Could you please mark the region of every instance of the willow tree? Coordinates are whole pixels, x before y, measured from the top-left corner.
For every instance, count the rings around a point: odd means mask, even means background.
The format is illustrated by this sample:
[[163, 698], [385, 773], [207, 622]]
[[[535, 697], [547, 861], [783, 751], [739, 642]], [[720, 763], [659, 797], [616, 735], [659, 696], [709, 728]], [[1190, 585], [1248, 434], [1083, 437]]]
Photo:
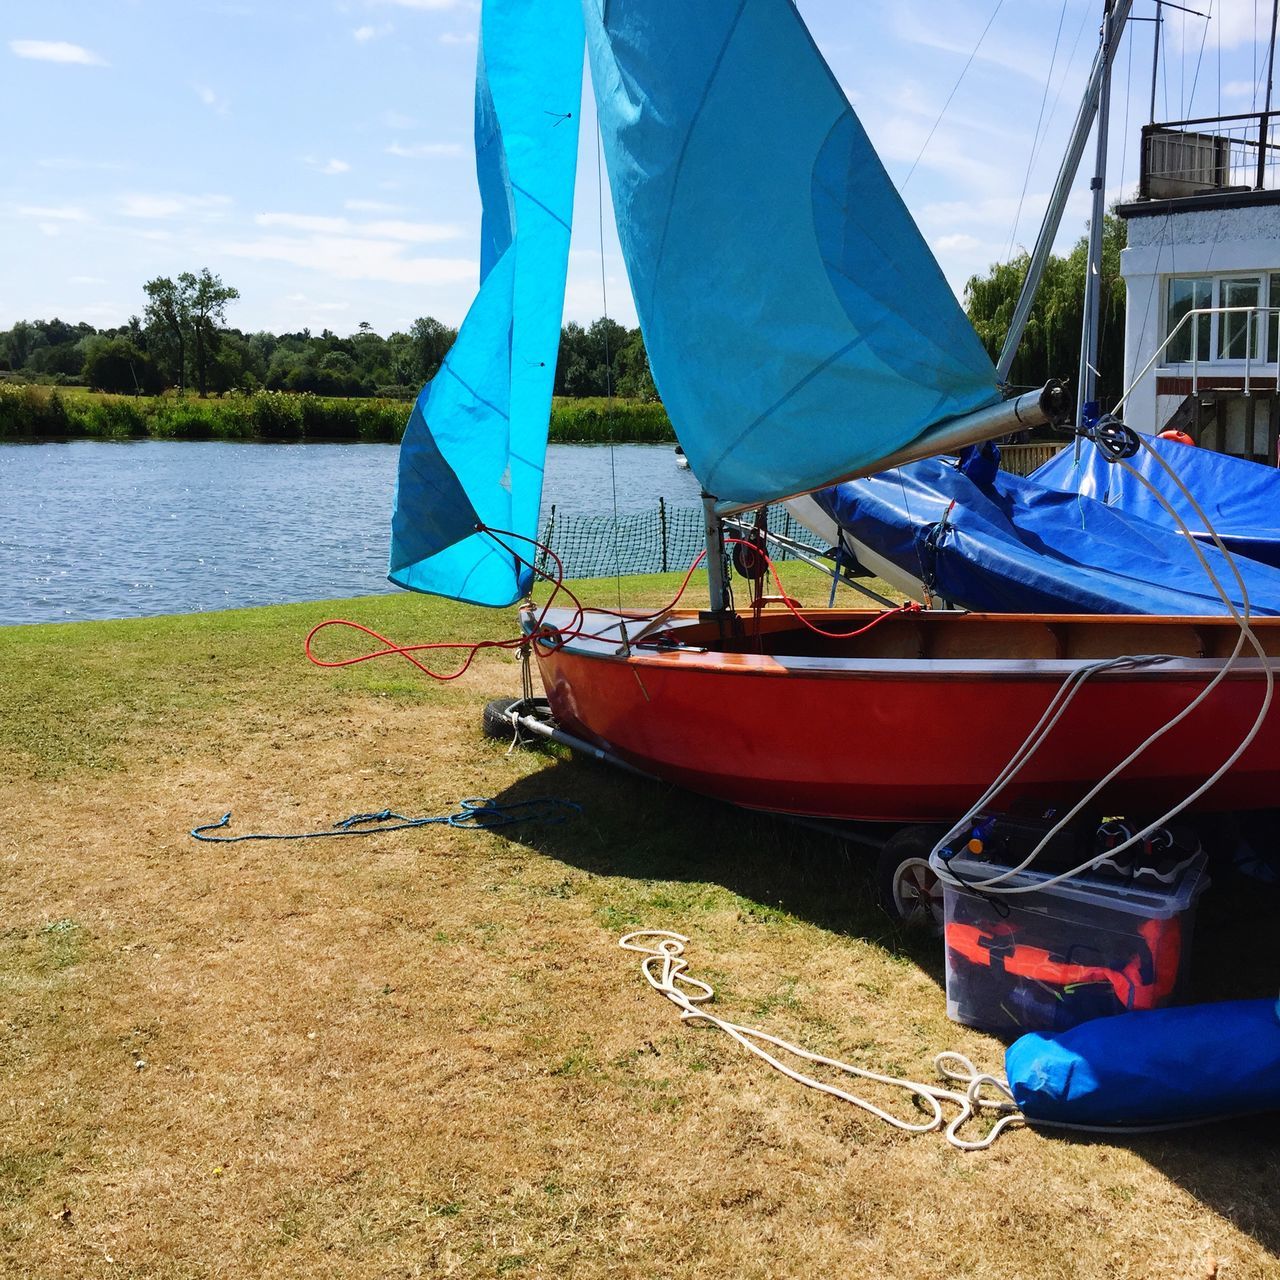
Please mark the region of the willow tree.
[[[1080, 355], [1087, 246], [1087, 235], [1064, 257], [1051, 255], [1010, 374], [1010, 383], [1018, 388], [1040, 386], [1050, 377], [1076, 382]], [[1104, 221], [1098, 371], [1098, 395], [1105, 408], [1123, 391], [1125, 291], [1119, 261], [1125, 238], [1124, 223], [1112, 213]], [[967, 314], [993, 359], [999, 355], [1030, 260], [1025, 251], [1008, 262], [994, 264], [985, 275], [971, 277], [965, 287], [964, 298]]]

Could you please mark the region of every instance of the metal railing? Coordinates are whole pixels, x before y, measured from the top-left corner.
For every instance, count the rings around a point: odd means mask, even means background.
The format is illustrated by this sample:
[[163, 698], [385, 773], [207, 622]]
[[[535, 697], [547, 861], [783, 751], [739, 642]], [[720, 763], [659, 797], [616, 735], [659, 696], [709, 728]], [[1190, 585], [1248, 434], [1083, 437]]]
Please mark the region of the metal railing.
[[[1254, 366], [1260, 366], [1268, 372], [1259, 376], [1275, 383], [1276, 392], [1280, 396], [1280, 361], [1261, 358], [1255, 359], [1253, 355], [1255, 328], [1262, 357], [1266, 357], [1271, 325], [1265, 322], [1268, 317], [1280, 316], [1280, 307], [1207, 307], [1190, 309], [1182, 317], [1138, 373], [1132, 378], [1115, 405], [1114, 412], [1119, 413], [1137, 385], [1157, 364], [1170, 345], [1187, 324], [1199, 317], [1241, 314], [1245, 316], [1244, 357], [1229, 361], [1238, 364], [1243, 363], [1243, 394], [1251, 395]], [[1199, 391], [1200, 365], [1200, 334], [1197, 326], [1192, 330], [1191, 359], [1171, 362], [1179, 364], [1191, 364], [1192, 395]], [[1215, 368], [1225, 363], [1223, 357], [1211, 362]], [[1280, 321], [1271, 321], [1279, 326]]]
[[1143, 199], [1167, 199], [1222, 190], [1270, 190], [1280, 188], [1280, 166], [1277, 162], [1274, 119], [1280, 112], [1263, 112], [1155, 123], [1143, 126], [1139, 195]]

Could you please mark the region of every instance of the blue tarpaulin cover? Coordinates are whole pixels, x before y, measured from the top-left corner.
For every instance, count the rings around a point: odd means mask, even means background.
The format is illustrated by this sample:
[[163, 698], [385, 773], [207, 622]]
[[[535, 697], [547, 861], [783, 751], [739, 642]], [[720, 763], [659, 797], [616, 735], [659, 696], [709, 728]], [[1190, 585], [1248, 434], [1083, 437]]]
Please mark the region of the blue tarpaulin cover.
[[[814, 498], [852, 537], [927, 584], [934, 595], [973, 610], [995, 612], [1130, 613], [1166, 615], [1221, 615], [1225, 608], [1186, 539], [1170, 536], [1169, 529], [1076, 493], [1066, 493], [1005, 472], [971, 467], [968, 475], [951, 459], [935, 458], [816, 492]], [[1280, 569], [1239, 559], [1255, 614], [1280, 614]], [[1234, 597], [1234, 579], [1217, 549], [1208, 546], [1204, 552]]]
[[798, 493], [873, 465], [950, 418], [998, 402], [995, 370], [837, 83], [815, 46], [792, 0], [665, 0], [584, 0], [591, 69], [621, 244], [655, 381], [692, 468], [709, 494], [743, 503]]
[[1029, 1122], [1073, 1126], [1160, 1126], [1273, 1109], [1280, 1105], [1280, 1022], [1273, 999], [1217, 1003], [1128, 1013], [1086, 1022], [1061, 1033], [1024, 1035], [1008, 1049], [1004, 1067], [1016, 1102]]
[[[1159, 438], [1147, 438], [1147, 442], [1178, 474], [1227, 546], [1233, 552], [1280, 568], [1280, 469]], [[1082, 441], [1079, 460], [1072, 445], [1033, 472], [1032, 479], [1045, 486], [1094, 499], [1175, 531], [1177, 526], [1153, 495], [1133, 476], [1106, 461], [1094, 445]], [[1198, 538], [1209, 539], [1203, 525], [1159, 464], [1144, 447], [1128, 464], [1153, 483]]]
[[[579, 0], [484, 0], [477, 72], [475, 123], [477, 170], [482, 202], [480, 290], [443, 365], [417, 398], [402, 444], [388, 577], [400, 586], [494, 606], [508, 605], [527, 592], [533, 575], [491, 537], [475, 533], [477, 522], [532, 538], [536, 535], [570, 237], [583, 61], [583, 27]], [[532, 545], [508, 538], [508, 546], [528, 560], [537, 559]]]

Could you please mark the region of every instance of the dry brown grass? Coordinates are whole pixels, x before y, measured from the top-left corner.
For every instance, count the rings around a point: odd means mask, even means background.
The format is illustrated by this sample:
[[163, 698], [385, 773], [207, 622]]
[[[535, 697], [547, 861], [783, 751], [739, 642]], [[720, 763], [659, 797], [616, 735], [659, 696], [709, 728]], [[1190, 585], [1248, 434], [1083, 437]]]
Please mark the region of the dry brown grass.
[[[1002, 1046], [945, 1021], [935, 943], [901, 937], [868, 904], [871, 880], [862, 859], [819, 838], [552, 754], [506, 752], [477, 732], [482, 700], [517, 689], [515, 666], [491, 655], [457, 684], [436, 690], [392, 669], [319, 672], [300, 662], [299, 638], [324, 605], [208, 617], [2, 632], [0, 917], [0, 1262], [9, 1274], [36, 1277], [376, 1277], [521, 1275], [1015, 1277], [1256, 1277], [1280, 1274], [1276, 1126], [1268, 1121], [1112, 1144], [1011, 1133], [986, 1154], [960, 1155], [933, 1137], [907, 1137], [773, 1075], [713, 1032], [680, 1025], [615, 942], [628, 925], [677, 927], [690, 935], [693, 971], [717, 984], [722, 1009], [813, 1046], [924, 1075], [936, 1049], [954, 1046], [996, 1066]], [[474, 794], [569, 796], [584, 810], [568, 824], [483, 834], [435, 827], [362, 839], [273, 844], [197, 845], [184, 832], [234, 806], [236, 830], [297, 830], [383, 804], [421, 814]], [[408, 636], [502, 630], [503, 619], [399, 597], [343, 604], [343, 611]]]

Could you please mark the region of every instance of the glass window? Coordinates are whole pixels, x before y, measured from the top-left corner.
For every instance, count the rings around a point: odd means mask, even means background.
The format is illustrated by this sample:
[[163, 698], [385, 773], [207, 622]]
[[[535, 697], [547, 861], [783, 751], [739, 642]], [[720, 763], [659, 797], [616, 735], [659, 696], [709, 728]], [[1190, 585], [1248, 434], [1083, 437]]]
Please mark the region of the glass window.
[[[1222, 314], [1219, 318], [1219, 343], [1218, 358], [1225, 360], [1257, 359], [1259, 354], [1259, 316], [1245, 311]], [[1224, 308], [1256, 308], [1260, 304], [1261, 280], [1257, 277], [1225, 278], [1220, 281], [1220, 306]]]
[[[1166, 335], [1173, 334], [1179, 323], [1192, 308], [1206, 308], [1212, 305], [1212, 278], [1207, 276], [1169, 279]], [[1164, 360], [1168, 363], [1193, 360], [1193, 338], [1194, 340], [1194, 357], [1206, 361], [1210, 355], [1210, 316], [1204, 314], [1186, 322], [1167, 345]]]

